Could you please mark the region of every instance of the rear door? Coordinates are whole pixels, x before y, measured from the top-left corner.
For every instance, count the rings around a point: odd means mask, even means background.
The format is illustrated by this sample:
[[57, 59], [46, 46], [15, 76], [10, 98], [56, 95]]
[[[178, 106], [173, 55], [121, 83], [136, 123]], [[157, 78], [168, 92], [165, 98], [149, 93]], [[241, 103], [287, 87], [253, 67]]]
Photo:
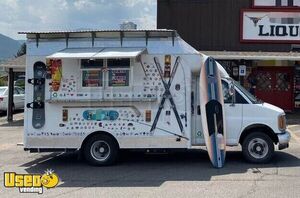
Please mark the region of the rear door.
[[196, 146], [197, 145], [201, 145], [205, 144], [204, 138], [202, 130], [201, 117], [200, 107], [199, 90], [199, 76], [194, 76], [192, 82], [192, 86], [191, 101], [191, 105], [192, 123], [192, 130], [191, 134], [192, 138], [192, 145]]

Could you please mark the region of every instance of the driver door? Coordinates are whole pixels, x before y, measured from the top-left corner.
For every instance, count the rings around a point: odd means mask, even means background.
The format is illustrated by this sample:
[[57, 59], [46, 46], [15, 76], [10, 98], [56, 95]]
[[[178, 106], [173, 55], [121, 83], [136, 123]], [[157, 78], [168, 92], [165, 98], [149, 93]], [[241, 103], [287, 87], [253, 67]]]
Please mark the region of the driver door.
[[[239, 97], [242, 97], [236, 90], [236, 101], [234, 105], [232, 105], [232, 97], [229, 93], [229, 85], [227, 81], [222, 80], [222, 86], [224, 101], [225, 117], [226, 133], [227, 145], [234, 145], [238, 143], [238, 139], [240, 135], [242, 123], [243, 107], [243, 103]], [[195, 77], [192, 81], [191, 105], [192, 117], [192, 145], [194, 146], [205, 145], [205, 143], [202, 129], [201, 118], [200, 104], [199, 95], [199, 77]]]
[[222, 80], [222, 84], [225, 110], [225, 117], [226, 123], [225, 121], [226, 127], [226, 135], [227, 145], [233, 145], [237, 143], [238, 143], [238, 139], [240, 135], [241, 131], [242, 124], [243, 118], [243, 106], [244, 104], [242, 103], [240, 97], [242, 96], [237, 92], [239, 91], [234, 91], [236, 92], [235, 96], [236, 96], [234, 105], [233, 103], [232, 105], [232, 97], [229, 92], [229, 85], [227, 81]]

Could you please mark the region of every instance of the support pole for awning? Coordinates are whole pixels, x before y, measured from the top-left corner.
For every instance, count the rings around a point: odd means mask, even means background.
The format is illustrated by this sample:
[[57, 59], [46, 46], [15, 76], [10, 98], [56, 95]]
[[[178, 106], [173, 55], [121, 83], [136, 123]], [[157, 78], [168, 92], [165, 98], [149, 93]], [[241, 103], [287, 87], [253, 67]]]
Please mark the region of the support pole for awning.
[[8, 122], [12, 122], [13, 120], [13, 104], [14, 100], [13, 102], [14, 88], [14, 73], [12, 68], [9, 68], [8, 81], [8, 101], [7, 116], [7, 120]]

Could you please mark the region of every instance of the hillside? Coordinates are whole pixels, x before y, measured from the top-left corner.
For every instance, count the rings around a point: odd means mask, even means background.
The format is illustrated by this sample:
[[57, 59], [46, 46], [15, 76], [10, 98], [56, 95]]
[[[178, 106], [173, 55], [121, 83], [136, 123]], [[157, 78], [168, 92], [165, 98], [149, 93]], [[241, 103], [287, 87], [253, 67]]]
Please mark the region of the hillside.
[[17, 41], [10, 38], [1, 34], [0, 35], [0, 59], [5, 59], [10, 58], [15, 56], [21, 44]]

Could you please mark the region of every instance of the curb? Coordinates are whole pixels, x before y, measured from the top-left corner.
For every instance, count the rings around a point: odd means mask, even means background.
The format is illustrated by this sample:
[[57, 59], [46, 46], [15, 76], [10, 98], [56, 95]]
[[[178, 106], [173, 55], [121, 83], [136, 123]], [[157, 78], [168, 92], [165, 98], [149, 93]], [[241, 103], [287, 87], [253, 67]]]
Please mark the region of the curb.
[[8, 122], [7, 119], [6, 115], [5, 117], [1, 117], [0, 120], [0, 127], [7, 127], [20, 126], [20, 123], [19, 122], [23, 120], [24, 120], [24, 113], [22, 112], [23, 113], [18, 113], [14, 114], [14, 120], [12, 122]]

